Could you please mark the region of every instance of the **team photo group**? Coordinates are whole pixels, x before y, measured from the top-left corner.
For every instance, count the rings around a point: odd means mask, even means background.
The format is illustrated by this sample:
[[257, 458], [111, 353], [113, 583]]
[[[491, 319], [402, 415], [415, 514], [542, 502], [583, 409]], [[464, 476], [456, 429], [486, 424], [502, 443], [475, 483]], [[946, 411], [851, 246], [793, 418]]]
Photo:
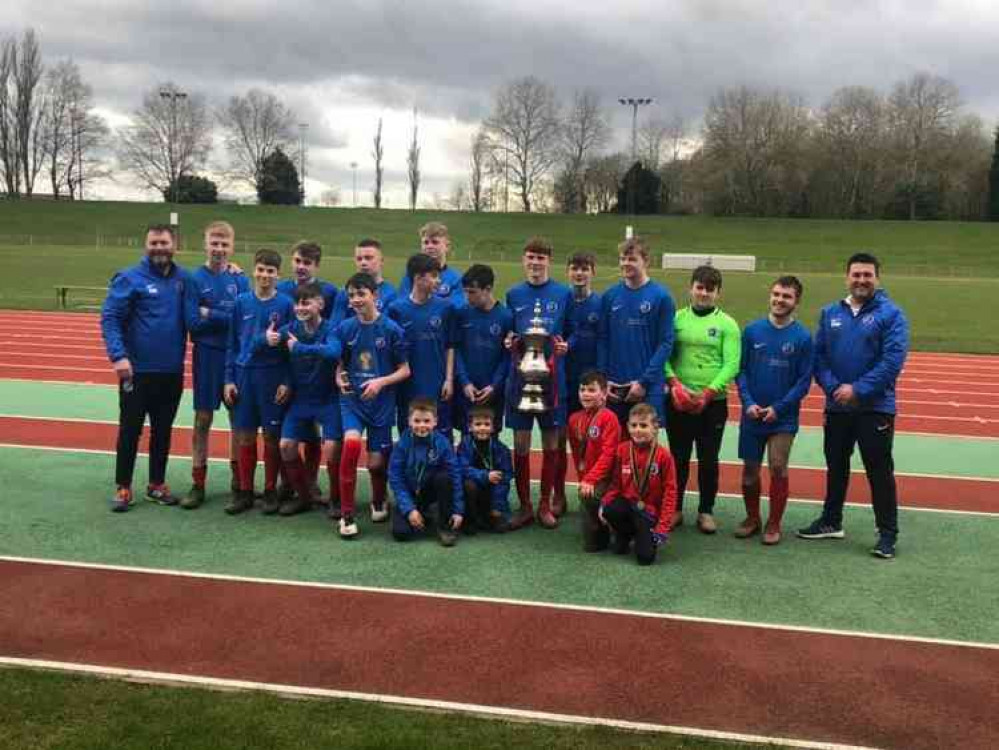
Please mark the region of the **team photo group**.
[[[225, 407], [230, 423], [231, 494], [223, 509], [234, 517], [258, 507], [266, 514], [287, 516], [322, 508], [343, 540], [359, 537], [358, 468], [363, 455], [370, 485], [368, 519], [402, 542], [430, 534], [448, 548], [464, 535], [511, 532], [533, 524], [553, 530], [567, 512], [566, 477], [575, 477], [584, 551], [629, 554], [649, 566], [674, 530], [689, 522], [706, 535], [720, 531], [713, 511], [719, 487], [719, 460], [732, 391], [737, 390], [740, 413], [738, 444], [746, 518], [733, 530], [735, 537], [778, 545], [790, 490], [788, 466], [803, 401], [814, 381], [824, 393], [825, 498], [818, 518], [795, 534], [803, 540], [844, 539], [843, 515], [854, 450], [858, 446], [870, 488], [877, 532], [871, 554], [880, 559], [895, 558], [898, 529], [893, 447], [897, 381], [908, 353], [908, 321], [880, 284], [880, 263], [874, 255], [861, 251], [845, 260], [845, 296], [823, 307], [813, 333], [795, 317], [804, 289], [793, 274], [774, 279], [760, 305], [763, 316], [743, 328], [721, 308], [722, 273], [711, 265], [694, 268], [682, 297], [650, 277], [650, 248], [640, 236], [627, 239], [616, 248], [620, 280], [602, 292], [593, 288], [597, 262], [593, 253], [571, 252], [562, 268], [549, 241], [533, 236], [522, 247], [523, 279], [497, 300], [493, 268], [477, 263], [461, 273], [447, 263], [452, 243], [445, 225], [433, 222], [419, 229], [421, 250], [410, 258], [398, 287], [383, 278], [383, 249], [376, 239], [361, 239], [352, 252], [356, 271], [340, 287], [320, 277], [321, 247], [301, 240], [284, 253], [259, 249], [246, 270], [234, 265], [235, 229], [221, 220], [204, 229], [204, 262], [195, 269], [175, 264], [176, 236], [170, 225], [150, 225], [141, 262], [113, 276], [100, 318], [107, 354], [118, 379], [119, 419], [112, 512], [133, 507], [133, 477], [143, 426], [149, 418], [148, 501], [195, 510], [206, 501], [210, 433], [216, 412]], [[179, 497], [165, 483], [173, 423], [183, 395], [187, 341], [191, 342], [193, 384], [192, 487]], [[696, 447], [697, 513], [684, 517], [683, 500]], [[768, 514], [761, 513], [764, 459], [768, 469]], [[262, 495], [254, 492], [260, 446], [264, 470]], [[328, 493], [318, 487], [322, 470], [328, 474]], [[512, 446], [504, 444], [503, 428], [512, 431]]]

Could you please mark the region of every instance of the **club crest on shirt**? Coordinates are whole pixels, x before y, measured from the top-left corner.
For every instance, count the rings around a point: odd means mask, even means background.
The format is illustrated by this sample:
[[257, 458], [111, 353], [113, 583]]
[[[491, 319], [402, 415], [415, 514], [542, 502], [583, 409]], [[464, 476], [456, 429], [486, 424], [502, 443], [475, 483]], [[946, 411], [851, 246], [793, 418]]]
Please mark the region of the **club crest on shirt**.
[[871, 314], [865, 314], [861, 319], [861, 323], [866, 326], [870, 326], [874, 324], [874, 316]]
[[237, 286], [234, 284], [228, 284], [226, 287], [226, 293], [231, 296], [235, 296], [237, 292]]
[[386, 341], [384, 337], [379, 337], [375, 339], [375, 347], [378, 349], [384, 349], [386, 346]]
[[501, 327], [499, 323], [494, 323], [490, 325], [489, 330], [490, 334], [494, 336], [498, 336], [501, 332]]
[[648, 314], [651, 310], [652, 306], [650, 301], [647, 300], [642, 302], [639, 308], [642, 314]]
[[554, 301], [549, 301], [546, 305], [546, 310], [553, 313], [558, 310], [558, 302]]
[[428, 450], [427, 458], [428, 464], [436, 461], [438, 456], [437, 451], [432, 448]]
[[649, 469], [650, 476], [659, 476], [659, 466], [653, 462]]
[[713, 327], [707, 329], [706, 335], [711, 338], [717, 338], [719, 332], [717, 328]]
[[591, 425], [588, 430], [587, 433], [589, 439], [597, 439], [600, 435], [600, 428], [596, 425]]
[[429, 319], [429, 324], [431, 328], [440, 328], [442, 323], [441, 318], [435, 315]]
[[795, 350], [795, 345], [791, 342], [785, 342], [781, 347], [781, 351], [785, 354], [789, 355], [793, 354]]
[[595, 312], [590, 312], [587, 317], [587, 321], [592, 324], [593, 323], [597, 323], [599, 319], [599, 315]]

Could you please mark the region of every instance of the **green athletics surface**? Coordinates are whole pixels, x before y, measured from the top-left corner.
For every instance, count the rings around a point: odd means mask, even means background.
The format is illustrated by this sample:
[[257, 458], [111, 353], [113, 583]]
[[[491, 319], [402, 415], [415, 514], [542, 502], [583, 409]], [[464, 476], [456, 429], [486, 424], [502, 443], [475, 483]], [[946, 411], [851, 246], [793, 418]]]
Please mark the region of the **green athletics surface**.
[[265, 693], [209, 691], [205, 689], [133, 684], [118, 680], [15, 669], [0, 669], [0, 695], [4, 695], [0, 718], [0, 745], [6, 750], [103, 750], [110, 747], [119, 750], [241, 750], [266, 747], [271, 750], [336, 748], [462, 750], [473, 747], [479, 750], [560, 750], [745, 750], [764, 746], [661, 734], [637, 733], [601, 727], [553, 726], [406, 709], [357, 701], [288, 699]]
[[[901, 511], [899, 557], [893, 562], [878, 561], [867, 554], [875, 538], [870, 509], [846, 508], [847, 540], [807, 542], [788, 537], [778, 547], [764, 548], [758, 540], [738, 541], [729, 534], [741, 519], [741, 503], [722, 499], [717, 509], [722, 532], [709, 538], [687, 527], [673, 534], [654, 567], [640, 569], [631, 557], [582, 553], [577, 511], [556, 532], [535, 528], [504, 536], [478, 535], [449, 550], [428, 539], [404, 545], [390, 540], [387, 526], [372, 526], [361, 507], [361, 538], [342, 542], [319, 512], [290, 518], [265, 517], [256, 511], [233, 519], [221, 512], [229, 471], [224, 468], [210, 476], [210, 502], [195, 512], [141, 502], [128, 514], [112, 514], [108, 506], [113, 456], [4, 447], [0, 452], [0, 485], [9, 489], [0, 508], [0, 553], [5, 555], [289, 580], [322, 582], [606, 607], [753, 622], [829, 628], [999, 643], [999, 623], [982, 600], [997, 578], [996, 556], [990, 553], [999, 530], [999, 518]], [[785, 521], [786, 533], [812, 520], [817, 510], [813, 504], [790, 503]], [[189, 462], [174, 460], [168, 478], [175, 487], [186, 487]]]
[[[0, 416], [40, 417], [54, 419], [90, 420], [117, 423], [117, 392], [113, 387], [78, 384], [37, 383], [26, 381], [0, 381]], [[898, 473], [999, 478], [999, 463], [994, 460], [997, 444], [996, 440], [982, 439], [897, 435], [895, 439], [895, 462]], [[825, 464], [822, 447], [822, 433], [818, 428], [803, 428], [796, 440], [792, 454], [792, 465], [797, 466], [823, 468]], [[721, 455], [722, 461], [737, 461], [738, 427], [730, 422], [726, 429]], [[185, 391], [175, 425], [190, 428], [194, 422], [191, 391]], [[220, 412], [216, 419], [216, 425], [223, 429], [228, 427], [226, 416]], [[534, 431], [535, 447], [540, 449], [540, 435]], [[861, 468], [859, 453], [854, 455], [854, 466]], [[511, 437], [508, 430], [504, 441], [512, 447]]]

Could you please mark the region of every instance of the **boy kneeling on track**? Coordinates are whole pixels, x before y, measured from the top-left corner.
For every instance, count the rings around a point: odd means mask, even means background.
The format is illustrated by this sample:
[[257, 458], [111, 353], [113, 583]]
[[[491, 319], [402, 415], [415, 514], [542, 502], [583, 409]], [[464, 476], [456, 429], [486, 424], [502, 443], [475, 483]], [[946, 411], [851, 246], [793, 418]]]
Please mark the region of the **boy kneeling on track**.
[[648, 566], [654, 562], [659, 548], [667, 541], [670, 524], [676, 505], [677, 485], [673, 458], [667, 449], [657, 443], [658, 417], [653, 406], [641, 402], [630, 409], [628, 421], [629, 440], [618, 445], [611, 487], [601, 500], [599, 519], [615, 532], [614, 550], [615, 554], [627, 554], [632, 541], [638, 565]]
[[454, 545], [463, 522], [464, 502], [460, 469], [449, 439], [437, 430], [437, 402], [429, 397], [416, 397], [408, 404], [408, 426], [393, 449], [389, 469], [389, 483], [395, 498], [395, 505], [392, 511], [392, 535], [398, 541], [407, 541], [436, 525], [440, 544], [448, 548]]

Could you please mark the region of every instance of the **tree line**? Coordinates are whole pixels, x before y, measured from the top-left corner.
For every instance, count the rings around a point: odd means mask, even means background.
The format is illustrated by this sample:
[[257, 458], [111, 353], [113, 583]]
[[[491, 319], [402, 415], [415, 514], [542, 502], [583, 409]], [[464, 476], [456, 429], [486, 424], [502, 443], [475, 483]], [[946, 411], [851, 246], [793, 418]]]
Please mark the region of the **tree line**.
[[[467, 177], [454, 185], [447, 202], [434, 195], [435, 206], [471, 211], [697, 213], [746, 216], [923, 219], [999, 219], [999, 127], [991, 134], [980, 116], [965, 111], [957, 86], [946, 78], [918, 72], [883, 92], [859, 85], [840, 88], [818, 107], [785, 89], [744, 86], [722, 89], [710, 98], [699, 130], [677, 114], [647, 116], [635, 131], [634, 154], [609, 150], [613, 135], [609, 111], [595, 91], [582, 88], [562, 102], [554, 87], [531, 75], [509, 81], [494, 92], [490, 113], [478, 125], [470, 142]], [[111, 175], [115, 166], [173, 202], [215, 202], [218, 181], [252, 188], [261, 202], [298, 204], [303, 198], [305, 143], [292, 110], [273, 93], [254, 88], [212, 107], [198, 91], [184, 91], [169, 82], [150, 88], [131, 115], [131, 123], [112, 131], [95, 109], [92, 91], [71, 59], [44, 66], [38, 35], [32, 29], [0, 41], [0, 178], [7, 197], [33, 196], [41, 178], [55, 198], [81, 198], [86, 184]], [[406, 155], [409, 206], [417, 208], [422, 179], [418, 113], [415, 107]], [[382, 207], [385, 151], [380, 117], [372, 141], [374, 207]], [[208, 167], [216, 135], [224, 146], [227, 162]], [[321, 194], [324, 206], [340, 203], [336, 187]]]

